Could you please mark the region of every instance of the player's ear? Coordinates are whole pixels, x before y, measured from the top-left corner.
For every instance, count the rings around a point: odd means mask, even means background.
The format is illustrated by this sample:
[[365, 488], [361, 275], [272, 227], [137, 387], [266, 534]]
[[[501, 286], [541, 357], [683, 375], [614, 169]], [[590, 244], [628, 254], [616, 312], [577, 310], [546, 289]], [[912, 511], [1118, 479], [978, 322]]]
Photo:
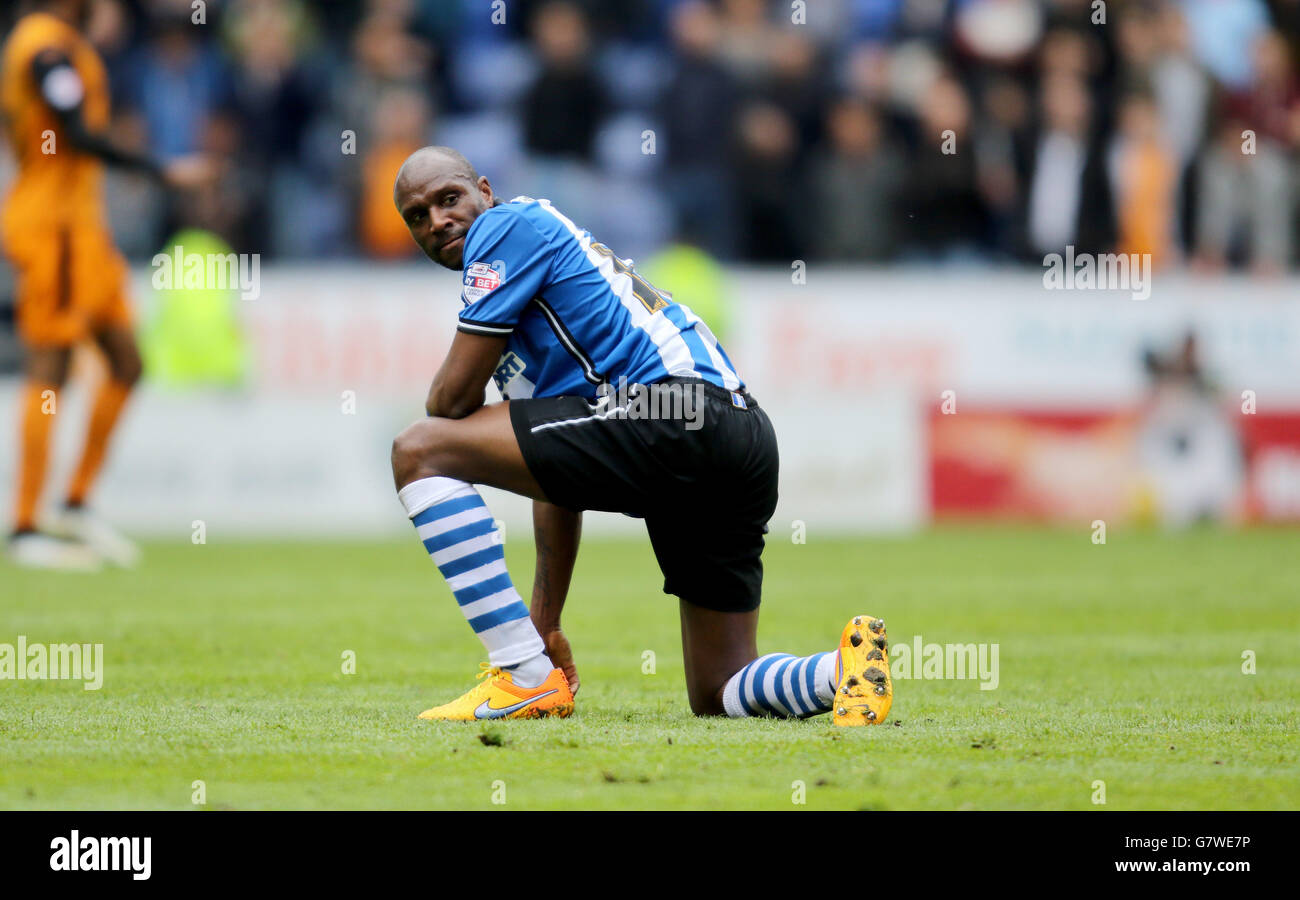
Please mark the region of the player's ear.
[[491, 186], [486, 176], [480, 176], [477, 182], [477, 186], [486, 204], [489, 208], [493, 205], [494, 199], [494, 194]]

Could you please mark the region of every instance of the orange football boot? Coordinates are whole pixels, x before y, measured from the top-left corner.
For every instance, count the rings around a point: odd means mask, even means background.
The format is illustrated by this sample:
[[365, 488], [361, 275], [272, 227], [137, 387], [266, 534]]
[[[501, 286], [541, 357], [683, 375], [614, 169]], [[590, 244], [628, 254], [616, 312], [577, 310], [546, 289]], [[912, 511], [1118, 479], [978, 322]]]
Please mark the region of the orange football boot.
[[836, 670], [836, 690], [833, 709], [833, 721], [836, 726], [856, 726], [883, 723], [892, 705], [893, 692], [888, 660], [885, 624], [881, 619], [866, 616], [856, 616], [848, 623], [842, 632]]
[[478, 684], [460, 697], [446, 704], [426, 710], [419, 715], [419, 719], [434, 720], [467, 721], [513, 718], [539, 718], [548, 716], [567, 717], [574, 711], [574, 699], [563, 671], [558, 668], [553, 669], [542, 684], [533, 688], [525, 688], [514, 684], [511, 673], [482, 662]]

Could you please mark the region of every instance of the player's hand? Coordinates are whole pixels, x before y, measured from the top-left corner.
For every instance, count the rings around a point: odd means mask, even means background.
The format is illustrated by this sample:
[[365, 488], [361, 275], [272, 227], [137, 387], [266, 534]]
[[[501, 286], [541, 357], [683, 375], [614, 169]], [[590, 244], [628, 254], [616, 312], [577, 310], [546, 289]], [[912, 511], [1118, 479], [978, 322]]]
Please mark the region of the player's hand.
[[572, 693], [576, 696], [580, 685], [580, 680], [574, 663], [571, 649], [567, 638], [560, 628], [557, 626], [541, 634], [547, 653], [552, 662], [563, 671]]
[[210, 156], [194, 154], [176, 158], [167, 164], [163, 171], [163, 180], [169, 187], [179, 190], [194, 189], [204, 187], [216, 180], [218, 173], [218, 166]]

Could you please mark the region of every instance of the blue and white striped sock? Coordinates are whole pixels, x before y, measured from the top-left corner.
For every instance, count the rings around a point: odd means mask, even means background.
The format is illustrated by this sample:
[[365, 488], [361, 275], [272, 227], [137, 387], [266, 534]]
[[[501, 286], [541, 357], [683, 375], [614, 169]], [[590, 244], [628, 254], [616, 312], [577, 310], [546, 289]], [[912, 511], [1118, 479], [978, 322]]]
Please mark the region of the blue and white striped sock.
[[803, 657], [782, 653], [774, 653], [763, 656], [746, 665], [729, 680], [724, 689], [723, 700], [726, 714], [731, 717], [765, 716], [790, 717], [803, 717], [829, 711], [833, 702], [835, 687], [836, 652], [830, 651]]
[[505, 564], [504, 551], [490, 513], [476, 488], [466, 482], [440, 476], [417, 480], [401, 488], [398, 495], [427, 550], [447, 582], [470, 625], [488, 651], [490, 665], [511, 668], [544, 655], [544, 644], [512, 582]]

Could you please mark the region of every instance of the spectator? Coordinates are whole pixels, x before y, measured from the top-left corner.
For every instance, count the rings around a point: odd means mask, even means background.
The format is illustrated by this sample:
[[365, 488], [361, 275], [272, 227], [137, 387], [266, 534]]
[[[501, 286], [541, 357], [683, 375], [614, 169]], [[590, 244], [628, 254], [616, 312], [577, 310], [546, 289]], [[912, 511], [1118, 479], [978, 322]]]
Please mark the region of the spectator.
[[1023, 208], [1026, 185], [1029, 179], [1032, 135], [1031, 130], [1031, 102], [1024, 86], [1016, 79], [1003, 74], [988, 81], [981, 99], [982, 115], [976, 138], [980, 171], [981, 193], [986, 199], [990, 212], [993, 244], [999, 256], [1014, 259], [1023, 252]]
[[381, 95], [393, 87], [406, 87], [428, 92], [428, 73], [433, 63], [434, 51], [428, 44], [408, 32], [403, 18], [395, 12], [381, 7], [364, 18], [359, 25], [351, 42], [351, 57], [339, 76], [334, 103], [344, 127], [357, 131], [359, 123], [367, 122]]
[[775, 45], [779, 38], [777, 31], [769, 20], [764, 0], [721, 0], [722, 20], [722, 38], [720, 50], [724, 62], [737, 78], [746, 85], [758, 85], [770, 72]]
[[[304, 7], [294, 0], [244, 1], [232, 8], [227, 31], [236, 66], [231, 87], [233, 103], [238, 110], [237, 126], [240, 138], [231, 149], [247, 179], [262, 185], [273, 183], [278, 170], [294, 170], [303, 166], [303, 141], [309, 124], [318, 112], [320, 79], [314, 79], [302, 61], [312, 29]], [[287, 213], [275, 205], [276, 192], [253, 188], [237, 218], [243, 222], [241, 235], [215, 229], [237, 246], [270, 247], [274, 222]]]
[[589, 64], [587, 19], [576, 5], [560, 0], [541, 7], [533, 21], [533, 40], [540, 64], [539, 74], [525, 95], [523, 110], [524, 143], [529, 152], [544, 157], [569, 158], [588, 163], [592, 161], [595, 135], [606, 113], [606, 95]]
[[1205, 141], [1212, 85], [1208, 76], [1192, 57], [1187, 26], [1180, 10], [1171, 4], [1163, 8], [1158, 21], [1159, 46], [1151, 68], [1151, 82], [1161, 117], [1161, 127], [1175, 156], [1178, 173], [1178, 223], [1180, 248], [1189, 250], [1192, 244], [1196, 158]]
[[904, 206], [911, 219], [910, 247], [914, 252], [931, 259], [954, 259], [967, 256], [987, 247], [989, 216], [978, 182], [978, 171], [971, 130], [972, 122], [970, 100], [964, 87], [952, 75], [944, 75], [934, 81], [924, 95], [919, 112], [918, 137], [910, 168]]
[[1041, 90], [1042, 128], [1034, 146], [1031, 179], [1027, 201], [1026, 228], [1029, 247], [1035, 256], [1063, 252], [1066, 245], [1074, 245], [1078, 251], [1096, 253], [1108, 249], [1113, 236], [1108, 199], [1109, 191], [1099, 149], [1091, 134], [1091, 105], [1086, 86], [1077, 75], [1057, 74], [1044, 81]]
[[300, 157], [302, 136], [317, 111], [319, 84], [307, 70], [302, 61], [310, 36], [310, 23], [301, 4], [287, 0], [259, 3], [244, 3], [234, 7], [228, 21], [236, 68], [232, 89], [252, 158], [262, 165], [294, 162]]
[[819, 67], [816, 46], [797, 29], [789, 29], [779, 34], [772, 44], [771, 68], [763, 80], [761, 90], [762, 96], [782, 109], [795, 125], [799, 140], [799, 150], [801, 159], [805, 152], [820, 143], [824, 100], [827, 93], [827, 81]]
[[1197, 262], [1206, 269], [1219, 269], [1235, 257], [1247, 262], [1260, 274], [1277, 274], [1286, 264], [1292, 251], [1294, 220], [1289, 162], [1300, 145], [1300, 94], [1282, 35], [1269, 31], [1256, 42], [1256, 80], [1248, 90], [1224, 95], [1222, 122], [1203, 164], [1201, 187], [1202, 207], [1198, 216]]
[[153, 152], [163, 158], [172, 158], [196, 152], [209, 116], [229, 105], [230, 72], [223, 58], [201, 39], [202, 31], [191, 26], [189, 5], [179, 6], [170, 5], [156, 16], [153, 32], [134, 66], [130, 89], [146, 122]]
[[370, 132], [373, 136], [373, 144], [363, 155], [358, 224], [361, 245], [369, 255], [386, 259], [408, 258], [418, 252], [418, 247], [412, 242], [404, 221], [393, 212], [392, 185], [403, 161], [413, 152], [426, 144], [430, 115], [427, 101], [422, 92], [408, 87], [393, 87], [383, 94], [375, 109]]
[[[1247, 263], [1257, 273], [1277, 272], [1293, 262], [1300, 127], [1294, 72], [1300, 60], [1300, 0], [1140, 0], [1098, 8], [1092, 0], [821, 0], [808, 4], [806, 24], [790, 24], [791, 6], [777, 0], [510, 0], [504, 22], [478, 0], [226, 0], [207, 3], [207, 27], [194, 26], [190, 0], [101, 0], [89, 31], [112, 73], [115, 132], [165, 158], [208, 146], [226, 158], [220, 193], [192, 205], [237, 247], [301, 257], [400, 252], [384, 220], [387, 189], [379, 187], [394, 158], [416, 140], [474, 145], [496, 181], [554, 199], [582, 221], [641, 256], [661, 246], [671, 230], [721, 259], [788, 260], [804, 253], [844, 259], [1041, 257], [1067, 243], [1099, 253], [1118, 245], [1214, 268]], [[118, 172], [106, 181], [127, 248], [138, 258], [176, 217], [164, 193]], [[827, 237], [790, 220], [790, 196], [804, 190], [821, 207]], [[0, 3], [0, 29], [12, 23], [18, 7]], [[646, 128], [657, 133], [658, 153], [643, 148]]]
[[740, 113], [737, 156], [735, 164], [738, 192], [739, 217], [747, 226], [746, 239], [741, 247], [744, 257], [756, 261], [789, 263], [804, 256], [808, 241], [815, 239], [814, 228], [806, 206], [796, 201], [803, 193], [797, 157], [798, 146], [796, 125], [783, 110], [771, 104], [757, 102], [749, 105]]
[[676, 9], [670, 24], [675, 51], [672, 74], [659, 103], [659, 116], [664, 129], [665, 182], [679, 233], [688, 234], [714, 256], [730, 258], [735, 252], [733, 200], [728, 165], [728, 139], [732, 132], [738, 91], [731, 73], [719, 62], [720, 23], [714, 9], [706, 2], [687, 2]]
[[858, 98], [846, 97], [836, 102], [829, 112], [827, 125], [828, 145], [811, 166], [815, 200], [819, 215], [815, 252], [820, 258], [845, 261], [883, 261], [893, 258], [898, 248], [900, 233], [898, 202], [905, 168], [899, 152], [884, 140], [879, 115], [871, 106]]
[[1168, 262], [1174, 253], [1173, 237], [1177, 170], [1176, 159], [1161, 131], [1158, 110], [1150, 94], [1135, 92], [1127, 95], [1121, 102], [1119, 130], [1110, 148], [1109, 173], [1116, 210], [1117, 252], [1128, 254], [1150, 254], [1154, 267]]

